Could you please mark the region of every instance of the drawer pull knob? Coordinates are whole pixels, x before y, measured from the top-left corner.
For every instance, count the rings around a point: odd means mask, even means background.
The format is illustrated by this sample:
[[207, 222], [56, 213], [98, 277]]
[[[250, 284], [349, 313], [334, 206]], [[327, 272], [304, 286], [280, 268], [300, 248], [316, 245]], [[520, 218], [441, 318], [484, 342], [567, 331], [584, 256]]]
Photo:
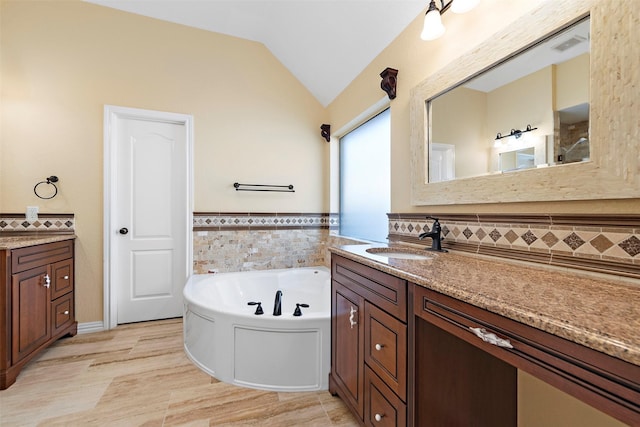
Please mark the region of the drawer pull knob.
[[469, 329], [476, 335], [484, 341], [493, 345], [500, 347], [509, 348], [513, 348], [509, 340], [501, 338], [492, 333], [488, 332], [483, 328], [474, 328], [470, 327]]
[[45, 274], [44, 279], [45, 280], [44, 287], [49, 288], [50, 286], [51, 280], [49, 275], [47, 274]]
[[381, 351], [384, 346], [383, 344], [375, 344], [375, 348], [377, 351]]
[[384, 416], [384, 414], [378, 414], [376, 413], [374, 417], [374, 419], [378, 422], [382, 421], [382, 420]]
[[350, 312], [350, 318], [349, 316], [350, 327], [353, 328], [356, 324], [357, 326], [357, 321], [355, 316], [357, 315], [357, 310], [352, 306], [351, 305]]
[[63, 278], [64, 280], [68, 280], [69, 278], [68, 274], [67, 276], [66, 274]]
[[65, 310], [63, 313], [64, 315], [68, 315], [69, 314], [69, 310]]

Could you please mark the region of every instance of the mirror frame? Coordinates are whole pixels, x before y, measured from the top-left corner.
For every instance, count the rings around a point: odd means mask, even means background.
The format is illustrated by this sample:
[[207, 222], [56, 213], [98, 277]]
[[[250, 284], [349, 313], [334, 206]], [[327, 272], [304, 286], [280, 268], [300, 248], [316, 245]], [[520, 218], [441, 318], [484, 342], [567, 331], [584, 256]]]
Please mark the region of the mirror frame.
[[[452, 62], [413, 88], [410, 95], [411, 157], [411, 204], [417, 205], [485, 204], [490, 203], [637, 198], [640, 194], [640, 127], [637, 123], [638, 83], [634, 75], [640, 67], [640, 57], [626, 53], [640, 38], [637, 8], [632, 0], [620, 0], [613, 9], [600, 0], [552, 0], [543, 2], [529, 13], [514, 21], [506, 28]], [[474, 177], [428, 184], [428, 162], [427, 137], [430, 133], [428, 101], [527, 49], [538, 41], [587, 16], [591, 18], [590, 90], [590, 161]]]

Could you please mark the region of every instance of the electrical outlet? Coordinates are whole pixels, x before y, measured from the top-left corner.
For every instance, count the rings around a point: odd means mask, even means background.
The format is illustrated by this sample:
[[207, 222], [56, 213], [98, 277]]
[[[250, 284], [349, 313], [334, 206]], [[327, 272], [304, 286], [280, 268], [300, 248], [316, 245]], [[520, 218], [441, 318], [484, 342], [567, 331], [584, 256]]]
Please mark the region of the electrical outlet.
[[38, 214], [39, 210], [38, 206], [28, 206], [26, 212], [26, 220], [31, 221], [36, 221], [38, 218]]

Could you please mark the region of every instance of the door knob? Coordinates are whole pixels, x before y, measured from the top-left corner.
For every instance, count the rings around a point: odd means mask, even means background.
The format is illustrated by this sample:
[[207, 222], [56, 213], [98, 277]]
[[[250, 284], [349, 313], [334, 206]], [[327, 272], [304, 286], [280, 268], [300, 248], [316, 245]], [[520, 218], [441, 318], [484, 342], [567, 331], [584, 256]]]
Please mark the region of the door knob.
[[124, 227], [119, 230], [120, 235], [121, 234], [124, 235], [128, 234], [129, 230], [126, 228]]

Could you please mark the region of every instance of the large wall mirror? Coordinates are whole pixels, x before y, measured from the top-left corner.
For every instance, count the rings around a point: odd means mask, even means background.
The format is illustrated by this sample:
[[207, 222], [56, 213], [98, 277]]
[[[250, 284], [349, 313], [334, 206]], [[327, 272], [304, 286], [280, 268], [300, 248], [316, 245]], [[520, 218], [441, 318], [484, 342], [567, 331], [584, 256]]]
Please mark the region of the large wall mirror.
[[428, 179], [430, 183], [497, 173], [514, 172], [535, 167], [545, 167], [589, 160], [589, 74], [590, 20], [586, 18], [534, 45], [517, 55], [446, 92], [426, 101], [430, 128], [428, 134]]
[[[637, 85], [632, 72], [640, 65], [640, 60], [630, 52], [639, 35], [629, 15], [637, 15], [632, 0], [622, 0], [614, 12], [596, 0], [556, 0], [546, 2], [489, 40], [458, 59], [414, 88], [411, 95], [412, 203], [416, 205], [432, 205], [640, 197], [638, 165], [639, 146], [637, 121], [625, 108], [637, 108]], [[634, 92], [634, 94], [621, 95], [617, 90]], [[612, 13], [621, 17], [619, 21], [613, 20]]]

